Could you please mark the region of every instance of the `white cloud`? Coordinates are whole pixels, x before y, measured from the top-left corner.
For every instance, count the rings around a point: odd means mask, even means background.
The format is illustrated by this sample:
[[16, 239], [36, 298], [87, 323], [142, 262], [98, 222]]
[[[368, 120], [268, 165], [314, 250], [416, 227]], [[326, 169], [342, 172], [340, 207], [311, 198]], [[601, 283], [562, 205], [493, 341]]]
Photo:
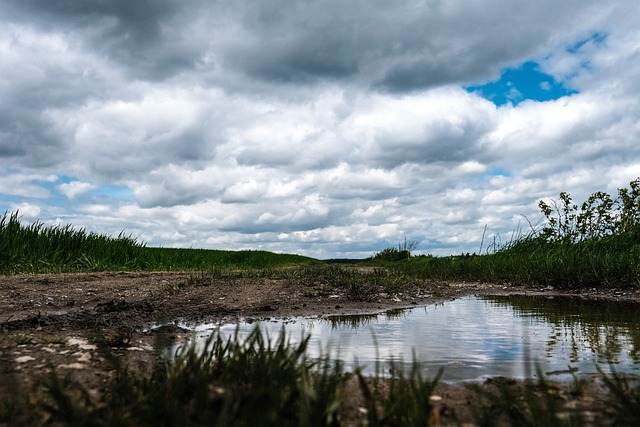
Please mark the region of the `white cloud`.
[[49, 197], [52, 193], [42, 184], [49, 184], [56, 181], [58, 177], [52, 174], [48, 175], [44, 175], [35, 173], [27, 173], [15, 172], [11, 169], [6, 169], [2, 171], [2, 178], [0, 181], [0, 194], [7, 196], [14, 196], [26, 199], [34, 198], [35, 199], [43, 199]]
[[[536, 200], [568, 190], [577, 200], [597, 190], [614, 191], [640, 175], [639, 73], [638, 8], [626, 1], [509, 2], [387, 2], [373, 6], [367, 2], [246, 2], [140, 3], [129, 5], [108, 1], [93, 5], [9, 0], [0, 4], [0, 71], [6, 83], [0, 89], [0, 209], [23, 209], [48, 221], [67, 221], [89, 230], [117, 234], [123, 229], [149, 244], [162, 246], [265, 249], [318, 256], [366, 256], [404, 238], [422, 241], [421, 251], [443, 254], [477, 251], [485, 224], [492, 235], [508, 236], [525, 216], [535, 224], [539, 215]], [[462, 87], [495, 80], [506, 67], [516, 67], [527, 61], [536, 61], [542, 70], [579, 93], [553, 101], [497, 106]], [[131, 199], [111, 197], [105, 185], [130, 189]]]
[[62, 193], [69, 199], [73, 199], [78, 196], [86, 193], [94, 189], [96, 187], [89, 183], [85, 182], [75, 181], [70, 182], [61, 184], [58, 187], [61, 193]]

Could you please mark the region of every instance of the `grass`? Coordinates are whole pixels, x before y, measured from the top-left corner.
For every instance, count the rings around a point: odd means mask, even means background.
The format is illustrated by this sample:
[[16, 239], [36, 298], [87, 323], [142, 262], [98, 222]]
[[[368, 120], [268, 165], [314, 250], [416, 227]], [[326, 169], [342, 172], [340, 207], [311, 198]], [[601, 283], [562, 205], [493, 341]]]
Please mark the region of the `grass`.
[[513, 233], [519, 236], [500, 248], [493, 245], [490, 253], [443, 257], [423, 256], [411, 258], [407, 245], [388, 248], [367, 260], [367, 264], [387, 267], [397, 272], [415, 277], [448, 280], [481, 281], [520, 284], [567, 289], [614, 287], [623, 288], [637, 288], [640, 284], [640, 178], [629, 183], [629, 188], [619, 189], [616, 198], [602, 192], [596, 192], [580, 205], [574, 204], [569, 194], [562, 191], [559, 201], [546, 202], [540, 201], [539, 206], [546, 219], [543, 229], [532, 228], [529, 234]]
[[423, 379], [419, 369], [419, 364], [414, 360], [412, 367], [408, 375], [393, 362], [389, 363], [392, 376], [391, 380], [385, 381], [378, 376], [372, 379], [363, 375], [359, 369], [356, 370], [358, 382], [366, 407], [367, 425], [376, 426], [430, 426], [439, 425], [439, 415], [438, 410], [431, 401], [431, 397], [443, 371], [441, 369], [434, 379], [428, 380]]
[[[446, 397], [436, 395], [440, 374], [430, 379], [423, 378], [416, 361], [407, 372], [390, 362], [387, 376], [381, 376], [382, 368], [372, 377], [363, 375], [360, 367], [352, 374], [345, 372], [341, 364], [326, 355], [311, 359], [307, 355], [308, 337], [293, 345], [283, 332], [276, 337], [268, 337], [257, 328], [244, 339], [215, 333], [210, 336], [204, 351], [196, 349], [195, 345], [182, 347], [173, 359], [158, 358], [148, 371], [132, 371], [112, 353], [105, 359], [113, 361], [114, 372], [98, 392], [89, 390], [69, 376], [60, 376], [53, 367], [40, 381], [40, 393], [31, 387], [28, 393], [17, 384], [0, 384], [0, 422], [8, 425], [149, 426], [332, 426], [355, 425], [382, 426], [436, 426], [452, 420], [446, 406]], [[640, 420], [640, 386], [621, 375], [600, 373], [608, 392], [597, 406], [584, 397], [585, 383], [578, 379], [564, 388], [547, 381], [542, 373], [538, 371], [538, 380], [521, 382], [498, 380], [488, 385], [473, 384], [465, 386], [474, 425], [557, 426], [608, 425], [635, 426]], [[97, 345], [104, 352], [113, 352], [109, 345]]]
[[[303, 338], [299, 344], [291, 344], [284, 332], [272, 340], [257, 328], [242, 341], [236, 336], [224, 337], [219, 333], [212, 334], [206, 345], [206, 351], [198, 351], [194, 345], [187, 346], [176, 354], [174, 362], [159, 358], [150, 372], [132, 372], [120, 363], [114, 363], [115, 374], [100, 394], [91, 393], [69, 377], [61, 377], [53, 370], [41, 380], [46, 392], [36, 399], [23, 400], [15, 394], [0, 401], [0, 422], [11, 420], [21, 424], [30, 424], [42, 419], [53, 425], [109, 426], [113, 425], [164, 426], [192, 426], [209, 425], [232, 426], [341, 426], [350, 415], [347, 411], [347, 385], [352, 376], [343, 372], [342, 365], [326, 356], [311, 360], [306, 353], [309, 337]], [[402, 372], [387, 380], [389, 391], [372, 390], [370, 383], [361, 374], [357, 373], [364, 404], [368, 409], [369, 425], [414, 425], [427, 419], [432, 409], [421, 404], [428, 398], [437, 381], [423, 381], [415, 369], [408, 378]], [[109, 351], [109, 347], [100, 345], [102, 351]], [[376, 384], [383, 380], [376, 377]]]
[[0, 274], [76, 272], [87, 271], [127, 271], [143, 270], [150, 271], [207, 270], [221, 266], [225, 268], [271, 268], [320, 262], [311, 258], [288, 254], [279, 254], [263, 251], [232, 251], [195, 249], [151, 248], [122, 233], [116, 238], [87, 231], [83, 229], [73, 229], [71, 225], [61, 226], [45, 226], [39, 222], [27, 225], [20, 222], [18, 211], [11, 213], [5, 212], [0, 218]]
[[361, 269], [328, 264], [309, 263], [304, 265], [287, 268], [271, 268], [236, 270], [225, 268], [215, 268], [205, 271], [194, 273], [190, 279], [193, 284], [205, 286], [214, 284], [220, 281], [231, 281], [244, 278], [285, 280], [291, 282], [303, 282], [306, 296], [326, 296], [334, 294], [343, 294], [349, 299], [355, 301], [373, 301], [378, 299], [381, 294], [397, 294], [412, 288], [429, 286], [424, 280], [384, 268], [373, 268]]
[[531, 285], [545, 287], [552, 286], [559, 289], [616, 287], [623, 288], [640, 286], [640, 238], [637, 242], [628, 236], [609, 236], [601, 239], [586, 241], [568, 245], [560, 243], [549, 243], [533, 237], [523, 238], [491, 254], [463, 256], [439, 257], [413, 257], [407, 260], [384, 265], [392, 270], [416, 277], [446, 280], [479, 281]]
[[632, 380], [613, 371], [612, 375], [604, 375], [600, 369], [598, 369], [606, 386], [610, 391], [613, 397], [610, 402], [614, 420], [616, 424], [621, 425], [636, 426], [640, 425], [640, 386], [637, 378], [633, 378], [636, 386], [632, 385]]

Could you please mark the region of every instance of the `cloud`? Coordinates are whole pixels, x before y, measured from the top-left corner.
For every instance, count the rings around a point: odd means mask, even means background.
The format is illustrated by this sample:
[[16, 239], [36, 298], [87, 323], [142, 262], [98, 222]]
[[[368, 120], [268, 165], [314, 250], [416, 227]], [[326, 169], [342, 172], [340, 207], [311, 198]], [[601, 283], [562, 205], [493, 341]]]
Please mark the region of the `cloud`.
[[62, 193], [69, 199], [73, 199], [78, 196], [86, 193], [94, 189], [95, 187], [94, 185], [86, 182], [72, 181], [73, 182], [64, 183], [58, 186], [61, 193]]
[[135, 78], [160, 79], [173, 75], [183, 69], [192, 67], [194, 54], [189, 43], [181, 32], [175, 30], [181, 19], [188, 19], [188, 8], [180, 8], [175, 1], [164, 2], [144, 1], [129, 2], [122, 0], [75, 2], [50, 2], [42, 0], [10, 1], [5, 4], [4, 11], [17, 22], [31, 25], [50, 31], [78, 35], [83, 37], [75, 43], [83, 45], [90, 50], [97, 50], [114, 61], [126, 65]]
[[[124, 229], [151, 245], [275, 250], [319, 256], [366, 256], [404, 238], [421, 241], [424, 253], [444, 254], [477, 251], [485, 224], [492, 235], [508, 236], [527, 219], [538, 221], [537, 199], [568, 191], [578, 200], [597, 190], [614, 191], [640, 175], [638, 84], [638, 10], [627, 1], [457, 2], [271, 1], [259, 2], [102, 1], [62, 2], [8, 0], [0, 4], [0, 147], [0, 209], [22, 209], [51, 223], [67, 221], [89, 230], [117, 234]], [[506, 70], [521, 71], [534, 64], [536, 96], [516, 79], [503, 79]], [[467, 92], [468, 87], [487, 87], [490, 82], [503, 82], [493, 93]], [[495, 102], [500, 96], [515, 102]]]
[[47, 198], [51, 193], [47, 187], [59, 178], [54, 175], [45, 175], [34, 173], [23, 173], [14, 171], [10, 169], [4, 169], [2, 172], [2, 180], [0, 180], [0, 194], [7, 196], [14, 196], [28, 198]]

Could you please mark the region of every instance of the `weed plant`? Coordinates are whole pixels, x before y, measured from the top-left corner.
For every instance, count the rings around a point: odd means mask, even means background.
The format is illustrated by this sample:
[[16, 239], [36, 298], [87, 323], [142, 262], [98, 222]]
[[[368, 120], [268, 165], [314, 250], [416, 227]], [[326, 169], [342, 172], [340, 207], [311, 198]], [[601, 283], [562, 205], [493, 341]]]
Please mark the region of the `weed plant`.
[[478, 400], [491, 402], [490, 405], [481, 405], [477, 408], [479, 425], [486, 426], [503, 425], [525, 427], [564, 427], [588, 425], [587, 421], [576, 402], [565, 404], [564, 396], [560, 394], [557, 386], [548, 382], [538, 366], [537, 368], [538, 378], [536, 382], [529, 380], [525, 382], [522, 390], [518, 390], [518, 385], [500, 379], [495, 390], [484, 389], [475, 384], [471, 384], [467, 387], [476, 393]]
[[406, 274], [385, 268], [361, 269], [330, 264], [314, 263], [310, 263], [288, 268], [273, 268], [234, 270], [226, 268], [214, 268], [207, 271], [192, 274], [192, 283], [206, 286], [221, 280], [230, 281], [243, 278], [285, 280], [293, 283], [302, 282], [306, 288], [305, 293], [310, 296], [327, 296], [333, 294], [343, 294], [349, 299], [355, 301], [371, 301], [379, 298], [380, 294], [395, 294], [415, 286], [422, 286], [422, 281]]
[[271, 340], [256, 328], [246, 339], [240, 340], [237, 335], [226, 338], [219, 334], [213, 334], [208, 340], [205, 351], [197, 350], [195, 345], [186, 347], [178, 352], [172, 360], [158, 360], [151, 373], [134, 373], [117, 364], [117, 373], [105, 391], [98, 398], [92, 397], [78, 385], [53, 373], [44, 382], [48, 391], [40, 405], [50, 418], [50, 422], [71, 425], [197, 426], [201, 425], [234, 426], [326, 426], [339, 425], [339, 410], [344, 399], [344, 385], [346, 380], [340, 362], [331, 362], [326, 357], [311, 361], [306, 354], [308, 337], [297, 344], [291, 344], [283, 332], [276, 340]]
[[629, 426], [636, 426], [640, 425], [640, 386], [638, 378], [629, 378], [615, 372], [611, 367], [612, 375], [605, 375], [599, 367], [598, 370], [606, 386], [609, 390], [612, 396], [610, 403], [610, 407], [612, 411], [612, 417], [615, 424]]

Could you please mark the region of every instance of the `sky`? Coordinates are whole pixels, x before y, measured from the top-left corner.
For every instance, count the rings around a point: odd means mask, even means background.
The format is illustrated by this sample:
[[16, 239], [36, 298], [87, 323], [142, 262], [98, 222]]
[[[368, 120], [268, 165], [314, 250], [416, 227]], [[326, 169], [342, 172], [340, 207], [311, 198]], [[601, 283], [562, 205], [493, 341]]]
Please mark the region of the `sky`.
[[239, 0], [88, 0], [84, 1], [4, 0], [0, 3], [0, 211], [19, 212], [22, 221], [75, 227], [116, 236], [122, 231], [148, 246], [267, 250], [325, 258], [363, 258], [406, 239], [418, 243], [416, 254], [446, 255], [475, 252], [541, 225], [542, 216], [536, 202], [556, 198], [564, 190], [580, 202], [597, 190], [614, 194], [640, 174], [640, 8], [629, 0], [538, 0], [404, 0], [265, 0], [258, 2]]

